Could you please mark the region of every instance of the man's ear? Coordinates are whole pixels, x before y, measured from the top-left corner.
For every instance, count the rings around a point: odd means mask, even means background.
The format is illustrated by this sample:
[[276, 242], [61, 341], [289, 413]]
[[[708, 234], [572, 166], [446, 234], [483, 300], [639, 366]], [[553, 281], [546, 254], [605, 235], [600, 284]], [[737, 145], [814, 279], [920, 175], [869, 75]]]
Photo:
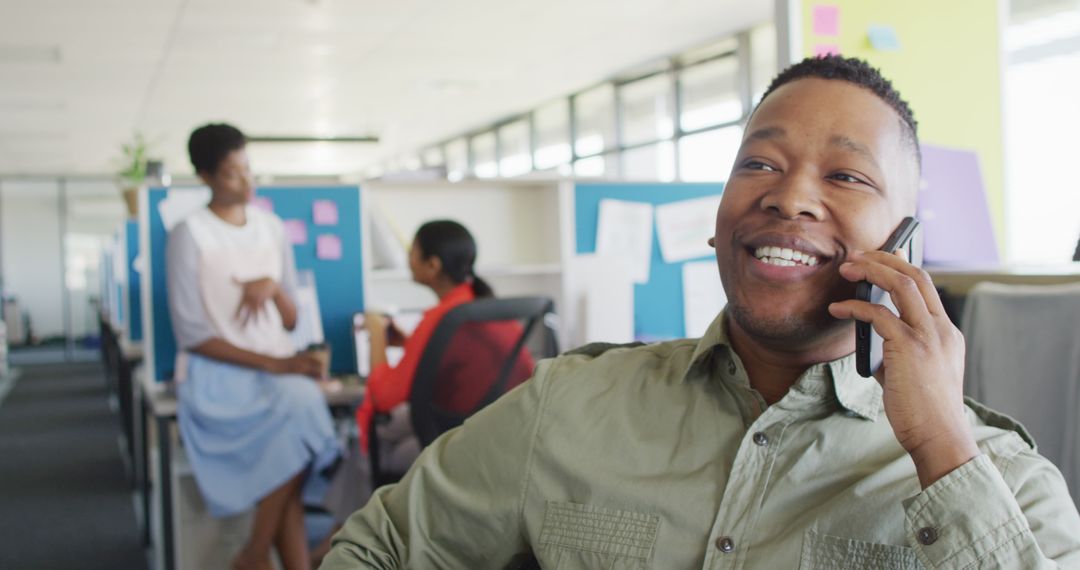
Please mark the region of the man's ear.
[[707, 241], [709, 247], [715, 249], [715, 237], [709, 237]]
[[212, 187], [210, 179], [213, 175], [204, 170], [198, 170], [196, 173], [199, 179], [208, 187]]

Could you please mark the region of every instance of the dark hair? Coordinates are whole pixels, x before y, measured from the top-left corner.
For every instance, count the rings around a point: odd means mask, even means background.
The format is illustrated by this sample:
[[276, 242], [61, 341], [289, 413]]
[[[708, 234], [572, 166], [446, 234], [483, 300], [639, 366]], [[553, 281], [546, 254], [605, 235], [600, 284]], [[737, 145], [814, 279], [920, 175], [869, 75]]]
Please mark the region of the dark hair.
[[478, 298], [494, 297], [494, 291], [488, 284], [474, 273], [474, 265], [477, 253], [477, 246], [472, 236], [464, 226], [457, 222], [449, 220], [435, 220], [423, 224], [418, 230], [415, 237], [415, 243], [420, 249], [422, 256], [426, 258], [434, 256], [440, 260], [443, 272], [457, 285], [471, 280], [474, 295]]
[[188, 150], [191, 162], [197, 172], [215, 173], [222, 162], [229, 153], [245, 147], [247, 140], [246, 136], [238, 129], [230, 125], [221, 123], [203, 125], [194, 130], [189, 137]]
[[847, 58], [837, 55], [807, 58], [790, 66], [775, 77], [762, 97], [758, 105], [781, 86], [796, 80], [806, 78], [816, 78], [846, 81], [870, 91], [887, 104], [899, 115], [905, 137], [912, 148], [917, 162], [922, 167], [917, 132], [917, 122], [909, 105], [901, 97], [890, 81], [882, 76], [879, 70], [863, 60], [855, 58]]

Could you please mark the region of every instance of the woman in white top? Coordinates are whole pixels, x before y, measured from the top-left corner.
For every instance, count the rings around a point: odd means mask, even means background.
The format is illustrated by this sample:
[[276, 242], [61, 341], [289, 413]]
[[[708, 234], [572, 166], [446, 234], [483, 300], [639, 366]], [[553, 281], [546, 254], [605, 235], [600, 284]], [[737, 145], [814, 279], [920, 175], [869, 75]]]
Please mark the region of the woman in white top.
[[230, 126], [219, 124], [203, 126], [192, 133], [188, 150], [198, 175], [213, 192], [209, 206], [192, 214], [170, 232], [166, 256], [170, 313], [178, 348], [186, 353], [185, 380], [179, 384], [178, 424], [198, 483], [212, 516], [228, 516], [256, 508], [251, 536], [232, 564], [237, 569], [270, 569], [272, 545], [286, 569], [309, 568], [300, 489], [307, 473], [332, 466], [340, 452], [325, 399], [313, 379], [322, 375], [322, 362], [310, 354], [296, 352], [288, 333], [296, 326], [297, 312], [293, 300], [297, 276], [291, 247], [285, 238], [281, 220], [271, 213], [249, 206], [255, 191], [242, 132]]

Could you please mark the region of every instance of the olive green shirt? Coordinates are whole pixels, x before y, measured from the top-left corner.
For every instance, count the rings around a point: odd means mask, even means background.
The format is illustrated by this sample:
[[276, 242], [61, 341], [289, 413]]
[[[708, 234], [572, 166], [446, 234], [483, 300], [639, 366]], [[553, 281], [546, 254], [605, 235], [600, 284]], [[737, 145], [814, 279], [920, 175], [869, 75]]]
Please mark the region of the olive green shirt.
[[543, 568], [725, 569], [850, 568], [1080, 568], [1080, 518], [1057, 469], [1038, 454], [1021, 426], [970, 401], [968, 414], [982, 454], [922, 490], [911, 458], [899, 445], [883, 411], [880, 385], [856, 374], [853, 356], [809, 368], [785, 397], [770, 407], [751, 386], [738, 356], [728, 347], [722, 315], [700, 341], [684, 340], [634, 347], [594, 347], [540, 363], [533, 378], [427, 448], [400, 484], [379, 489], [366, 507], [349, 517], [321, 568], [328, 570], [352, 568], [504, 568], [517, 553], [532, 552]]

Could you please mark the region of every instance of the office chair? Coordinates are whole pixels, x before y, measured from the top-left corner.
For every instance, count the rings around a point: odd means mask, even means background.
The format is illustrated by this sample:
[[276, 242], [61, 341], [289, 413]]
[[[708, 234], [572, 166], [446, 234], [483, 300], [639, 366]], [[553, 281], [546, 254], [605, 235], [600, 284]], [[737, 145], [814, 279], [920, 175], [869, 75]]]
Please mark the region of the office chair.
[[[523, 350], [538, 358], [553, 357], [559, 352], [550, 317], [555, 306], [551, 299], [540, 297], [517, 298], [483, 299], [455, 307], [441, 319], [420, 358], [410, 394], [410, 421], [422, 449], [444, 432], [463, 423], [468, 417], [494, 401], [509, 389], [531, 376], [532, 368], [522, 366]], [[369, 453], [371, 461], [372, 481], [375, 488], [398, 481], [403, 474], [387, 472], [381, 468], [377, 424], [387, 421], [388, 416], [377, 414], [372, 421]], [[478, 370], [497, 370], [491, 378], [477, 377]], [[507, 327], [521, 322], [509, 336]]]
[[1039, 447], [1040, 453], [1059, 467], [1069, 486], [1075, 502], [1080, 503], [1080, 327], [1080, 284], [1040, 286], [979, 283], [970, 292], [966, 303], [962, 329], [966, 340], [965, 393], [984, 404], [1016, 419], [1025, 426]]

